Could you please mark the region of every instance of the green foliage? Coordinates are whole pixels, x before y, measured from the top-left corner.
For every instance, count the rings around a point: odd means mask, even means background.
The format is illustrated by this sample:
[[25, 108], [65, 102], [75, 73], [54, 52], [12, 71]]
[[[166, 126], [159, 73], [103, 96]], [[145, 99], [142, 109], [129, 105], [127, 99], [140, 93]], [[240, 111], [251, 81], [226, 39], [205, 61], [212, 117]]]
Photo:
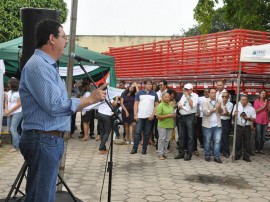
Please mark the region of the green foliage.
[[215, 11], [214, 8], [215, 2], [212, 0], [199, 0], [194, 10], [194, 17], [197, 21], [199, 25], [199, 28], [202, 34], [207, 34], [211, 28], [212, 17], [213, 17]]
[[60, 14], [59, 20], [62, 24], [66, 21], [67, 15], [68, 12], [66, 3], [62, 0], [0, 0], [0, 14], [1, 12], [0, 19], [0, 43], [3, 42], [22, 36], [22, 22], [20, 18], [20, 9], [24, 7], [34, 8], [38, 8], [55, 9], [61, 11]]
[[270, 27], [270, 14], [269, 16], [270, 10], [270, 0], [224, 0], [225, 16], [225, 20], [232, 26], [236, 28], [240, 28], [247, 29], [262, 31], [269, 31]]
[[248, 29], [260, 31], [270, 31], [270, 0], [223, 0], [224, 6], [215, 10], [215, 6], [218, 2], [218, 0], [199, 0], [197, 5], [194, 10], [194, 18], [197, 20], [199, 29], [201, 34], [205, 34], [234, 29]]
[[201, 34], [199, 29], [198, 25], [194, 25], [191, 29], [190, 27], [186, 32], [184, 29], [181, 30], [182, 34], [181, 36], [185, 37], [196, 36]]

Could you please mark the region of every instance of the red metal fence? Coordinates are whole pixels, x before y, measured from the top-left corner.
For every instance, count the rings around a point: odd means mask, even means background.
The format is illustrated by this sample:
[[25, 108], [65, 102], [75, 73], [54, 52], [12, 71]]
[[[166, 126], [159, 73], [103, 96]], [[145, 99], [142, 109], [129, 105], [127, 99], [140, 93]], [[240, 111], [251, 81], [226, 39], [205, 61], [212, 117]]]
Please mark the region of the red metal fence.
[[[135, 81], [140, 82], [147, 78], [157, 81], [164, 79], [168, 80], [173, 87], [177, 88], [182, 86], [186, 82], [192, 82], [197, 88], [201, 88], [204, 84], [213, 85], [215, 81], [221, 78], [227, 78], [227, 88], [235, 89], [235, 83], [239, 66], [240, 52], [241, 48], [245, 46], [265, 44], [270, 42], [270, 33], [266, 32], [253, 31], [249, 30], [238, 29], [229, 31], [191, 37], [181, 38], [131, 46], [112, 48], [105, 54], [115, 57], [115, 67], [117, 80], [125, 80], [129, 82]], [[243, 63], [243, 75], [242, 90], [246, 88], [260, 86], [260, 87], [270, 86], [265, 75], [269, 74], [269, 64], [249, 63]]]

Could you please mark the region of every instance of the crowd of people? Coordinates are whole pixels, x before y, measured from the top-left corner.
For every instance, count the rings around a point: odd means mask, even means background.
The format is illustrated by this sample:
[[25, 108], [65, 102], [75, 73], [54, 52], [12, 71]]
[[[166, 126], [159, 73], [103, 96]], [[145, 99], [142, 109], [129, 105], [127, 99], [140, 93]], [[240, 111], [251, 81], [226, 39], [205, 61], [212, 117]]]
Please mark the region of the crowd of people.
[[[226, 158], [230, 158], [230, 135], [232, 132], [234, 121], [236, 119], [236, 146], [235, 159], [238, 160], [242, 157], [244, 161], [251, 162], [250, 156], [256, 153], [265, 154], [263, 149], [268, 126], [268, 113], [270, 109], [270, 102], [267, 97], [267, 92], [264, 90], [260, 91], [258, 97], [252, 106], [247, 95], [241, 95], [237, 108], [235, 104], [231, 101], [232, 97], [225, 88], [225, 80], [217, 81], [215, 88], [209, 88], [205, 86], [201, 95], [196, 94], [191, 83], [185, 84], [182, 91], [177, 93], [174, 89], [170, 89], [166, 80], [161, 80], [158, 84], [154, 83], [150, 80], [144, 80], [143, 89], [139, 90], [138, 84], [134, 83], [126, 85], [124, 81], [120, 81], [118, 88], [125, 89], [122, 95], [110, 100], [121, 116], [123, 121], [123, 140], [128, 144], [133, 144], [130, 154], [137, 154], [140, 144], [142, 147], [141, 154], [146, 155], [148, 145], [155, 144], [160, 159], [163, 160], [169, 156], [167, 154], [170, 147], [170, 142], [172, 135], [177, 134], [177, 147], [178, 153], [174, 159], [183, 159], [187, 161], [191, 160], [193, 155], [199, 156], [198, 147], [203, 149], [206, 162], [213, 160], [218, 163], [222, 163], [221, 154]], [[112, 129], [111, 119], [112, 111], [108, 108], [107, 113], [104, 113], [102, 105], [97, 107], [96, 116], [92, 115], [98, 119], [97, 134], [101, 136], [101, 142], [100, 153], [106, 154], [107, 150], [105, 145], [111, 130], [115, 130], [116, 138], [120, 138], [119, 127], [119, 122], [115, 123]], [[252, 134], [255, 134], [255, 151], [252, 151]], [[87, 133], [83, 137], [90, 137], [94, 132]], [[89, 120], [91, 116], [89, 112]]]

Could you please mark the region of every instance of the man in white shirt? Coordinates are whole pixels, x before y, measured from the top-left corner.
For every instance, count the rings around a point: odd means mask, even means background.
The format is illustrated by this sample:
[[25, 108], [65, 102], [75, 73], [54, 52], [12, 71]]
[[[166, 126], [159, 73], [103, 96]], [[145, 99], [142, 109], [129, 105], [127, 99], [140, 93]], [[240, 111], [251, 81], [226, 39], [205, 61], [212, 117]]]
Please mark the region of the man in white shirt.
[[213, 141], [214, 147], [214, 161], [218, 163], [223, 163], [220, 159], [220, 145], [222, 129], [221, 128], [221, 123], [220, 114], [224, 111], [221, 107], [221, 103], [216, 100], [216, 90], [212, 88], [211, 90], [210, 88], [210, 98], [206, 98], [203, 103], [203, 114], [202, 125], [204, 137], [204, 145], [205, 159], [208, 163], [210, 160], [211, 150], [210, 145], [212, 140]]
[[231, 116], [233, 105], [229, 100], [229, 93], [227, 92], [223, 92], [222, 95], [222, 106], [223, 112], [221, 115], [222, 134], [221, 143], [221, 153], [222, 153], [224, 157], [229, 158], [229, 136], [231, 129], [231, 123], [230, 125], [231, 120], [230, 116]]
[[[223, 81], [218, 81], [216, 87], [217, 87], [216, 91], [217, 90], [216, 94], [216, 98], [221, 104], [222, 100], [222, 93], [227, 92], [225, 88], [225, 80], [221, 80]], [[230, 98], [229, 96], [229, 100], [230, 102]]]
[[[184, 158], [185, 162], [191, 160], [193, 148], [193, 141], [195, 122], [195, 114], [197, 111], [198, 96], [197, 94], [193, 92], [193, 88], [192, 84], [189, 83], [184, 85], [184, 90], [183, 95], [177, 105], [178, 105], [180, 116], [179, 114], [177, 118], [178, 136], [178, 141], [179, 145], [178, 146], [178, 150], [179, 154], [175, 157], [175, 159], [179, 159]], [[185, 156], [184, 151], [184, 144], [186, 140], [184, 139], [187, 137], [187, 153]]]
[[157, 94], [159, 101], [160, 102], [162, 98], [162, 96], [166, 91], [167, 93], [167, 81], [165, 80], [161, 80], [159, 83], [159, 87], [160, 89], [157, 93]]
[[242, 144], [243, 146], [243, 160], [248, 161], [246, 162], [251, 162], [250, 157], [251, 148], [250, 145], [251, 136], [251, 132], [254, 128], [253, 124], [256, 118], [256, 112], [254, 108], [250, 105], [248, 103], [248, 96], [246, 95], [242, 95], [241, 98], [240, 102], [238, 104], [238, 111], [236, 111], [236, 105], [234, 106], [233, 115], [234, 117], [237, 116], [237, 122], [236, 141], [236, 145], [235, 160], [239, 160], [241, 158], [242, 154]]

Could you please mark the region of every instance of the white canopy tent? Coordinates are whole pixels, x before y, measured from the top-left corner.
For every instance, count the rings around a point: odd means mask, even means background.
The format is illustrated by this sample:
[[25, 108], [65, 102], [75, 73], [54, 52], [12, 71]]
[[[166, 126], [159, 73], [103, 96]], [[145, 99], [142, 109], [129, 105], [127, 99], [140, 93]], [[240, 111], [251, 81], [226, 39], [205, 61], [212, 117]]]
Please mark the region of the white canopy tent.
[[[238, 106], [240, 90], [241, 77], [242, 69], [242, 62], [259, 63], [270, 63], [270, 44], [266, 44], [262, 45], [250, 46], [243, 47], [241, 48], [240, 57], [240, 61], [238, 74], [237, 85], [237, 91], [236, 96], [237, 94], [236, 101], [236, 111], [238, 111]], [[236, 130], [237, 122], [235, 119], [234, 124], [234, 128], [233, 147], [232, 154], [231, 154], [233, 162], [235, 159], [235, 154], [236, 134]], [[260, 73], [262, 72], [257, 72]]]

